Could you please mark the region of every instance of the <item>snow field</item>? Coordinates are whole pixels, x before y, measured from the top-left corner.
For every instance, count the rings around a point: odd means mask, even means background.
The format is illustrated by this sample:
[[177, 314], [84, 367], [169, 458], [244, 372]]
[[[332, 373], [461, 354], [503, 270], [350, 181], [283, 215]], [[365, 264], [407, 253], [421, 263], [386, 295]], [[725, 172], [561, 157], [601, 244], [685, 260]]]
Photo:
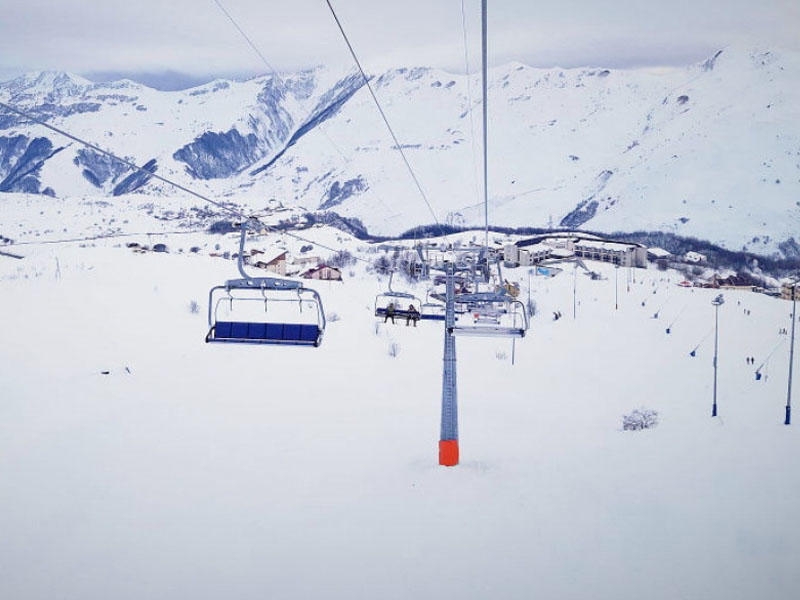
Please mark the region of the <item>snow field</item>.
[[[26, 247], [27, 259], [0, 261], [0, 292], [6, 317], [0, 355], [0, 531], [0, 596], [10, 598], [354, 598], [435, 598], [445, 594], [468, 598], [793, 598], [797, 587], [800, 538], [792, 508], [800, 477], [790, 462], [799, 447], [796, 425], [783, 426], [789, 341], [771, 357], [760, 382], [752, 373], [779, 341], [778, 329], [789, 326], [790, 303], [751, 293], [723, 290], [727, 302], [719, 308], [718, 418], [711, 419], [714, 298], [719, 290], [681, 289], [675, 272], [619, 269], [588, 262], [607, 277], [597, 282], [569, 267], [554, 278], [530, 277], [538, 311], [524, 340], [457, 338], [461, 465], [451, 468], [437, 466], [443, 337], [441, 324], [375, 324], [373, 302], [386, 285], [357, 265], [344, 283], [314, 283], [331, 317], [321, 348], [205, 344], [207, 289], [237, 275], [233, 262], [197, 255], [132, 254], [129, 249], [99, 245], [95, 247]], [[641, 406], [659, 411], [660, 423], [650, 431], [622, 432], [621, 416]], [[516, 268], [503, 274], [521, 283], [525, 302], [529, 273]]]

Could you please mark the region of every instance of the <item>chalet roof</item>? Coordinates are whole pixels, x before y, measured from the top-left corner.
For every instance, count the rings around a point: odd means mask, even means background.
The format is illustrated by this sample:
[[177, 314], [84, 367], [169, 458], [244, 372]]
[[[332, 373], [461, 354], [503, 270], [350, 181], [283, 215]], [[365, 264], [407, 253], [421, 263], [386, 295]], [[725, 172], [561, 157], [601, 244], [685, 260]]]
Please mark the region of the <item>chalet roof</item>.
[[556, 258], [569, 258], [574, 256], [574, 252], [570, 251], [566, 249], [558, 248], [553, 248], [551, 255]]
[[592, 240], [582, 240], [577, 241], [576, 246], [580, 246], [584, 248], [591, 248], [599, 250], [612, 251], [625, 251], [637, 245], [633, 244], [621, 242], [608, 241]]
[[305, 273], [312, 273], [320, 271], [327, 268], [328, 269], [333, 270], [341, 273], [341, 269], [327, 265], [323, 264], [321, 264], [314, 267], [308, 269]]
[[656, 258], [667, 258], [673, 255], [666, 250], [658, 247], [653, 247], [648, 249], [648, 254]]
[[263, 256], [260, 257], [259, 262], [262, 262], [266, 264], [271, 264], [286, 259], [287, 251], [282, 249], [271, 249], [273, 250], [268, 250], [263, 253]]

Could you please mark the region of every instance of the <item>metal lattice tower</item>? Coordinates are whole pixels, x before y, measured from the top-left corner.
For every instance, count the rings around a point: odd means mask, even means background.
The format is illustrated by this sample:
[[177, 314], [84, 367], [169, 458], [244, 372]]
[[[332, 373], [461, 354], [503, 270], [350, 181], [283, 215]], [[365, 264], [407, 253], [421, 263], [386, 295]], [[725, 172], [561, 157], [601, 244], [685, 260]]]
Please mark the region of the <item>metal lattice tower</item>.
[[454, 288], [454, 280], [455, 266], [451, 261], [445, 264], [446, 284], [446, 297], [442, 391], [441, 423], [439, 447], [439, 464], [445, 466], [456, 466], [459, 460], [457, 394], [456, 353], [455, 337], [451, 333], [455, 325]]

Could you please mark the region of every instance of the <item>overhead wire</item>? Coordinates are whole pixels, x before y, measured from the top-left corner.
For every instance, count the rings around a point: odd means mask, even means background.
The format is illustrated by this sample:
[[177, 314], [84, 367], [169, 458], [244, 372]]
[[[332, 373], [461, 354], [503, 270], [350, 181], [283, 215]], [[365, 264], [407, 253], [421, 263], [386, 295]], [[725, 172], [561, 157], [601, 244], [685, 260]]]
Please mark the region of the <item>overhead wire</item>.
[[786, 341], [786, 337], [781, 337], [778, 342], [768, 354], [766, 357], [756, 370], [756, 372], [760, 372], [768, 363], [772, 356]]
[[[471, 148], [472, 154], [473, 167], [475, 167], [476, 158], [475, 135], [475, 130], [473, 112], [473, 102], [471, 88], [471, 72], [469, 59], [468, 42], [466, 13], [464, 0], [460, 1], [464, 54], [464, 59], [466, 82], [467, 106], [467, 114], [469, 115]], [[475, 168], [472, 169], [474, 190], [477, 198], [480, 198], [479, 188], [477, 180]]]
[[[266, 58], [252, 39], [239, 24], [232, 14], [226, 8], [220, 0], [214, 0], [216, 5], [260, 59], [282, 87], [287, 88], [286, 82]], [[323, 126], [318, 129], [343, 160], [348, 167], [351, 162], [350, 160], [328, 134]], [[379, 194], [375, 194], [378, 200], [387, 212], [391, 214], [392, 210]], [[393, 218], [399, 216], [399, 212], [388, 217]]]
[[487, 0], [482, 0], [482, 6], [481, 10], [482, 18], [482, 88], [483, 100], [482, 104], [483, 132], [483, 170], [484, 192], [485, 239], [485, 248], [488, 253], [489, 224], [488, 226], [488, 156], [487, 141], [488, 137], [487, 132], [488, 116], [487, 89], [488, 89], [487, 80]]
[[386, 126], [403, 161], [423, 200], [427, 206], [436, 224], [441, 225], [431, 204], [398, 139], [376, 95], [369, 78], [364, 70], [336, 12], [331, 4], [330, 0], [325, 0], [354, 61], [377, 108], [383, 121]]
[[92, 143], [82, 139], [41, 119], [38, 118], [26, 111], [18, 109], [0, 101], [0, 106], [6, 110], [53, 131], [117, 161], [136, 171], [146, 174], [148, 176], [168, 184], [184, 192], [229, 212], [244, 218], [242, 213], [225, 205], [166, 178], [159, 175], [126, 159], [121, 158], [110, 152]]
[[241, 35], [270, 71], [277, 75], [277, 71], [273, 67], [248, 35], [239, 25], [230, 13], [221, 2], [220, 0], [214, 0], [215, 3]]
[[128, 237], [154, 236], [173, 235], [185, 235], [198, 233], [206, 231], [207, 227], [198, 229], [186, 229], [170, 231], [153, 232], [122, 232], [102, 234], [80, 237], [43, 240], [15, 241], [5, 244], [0, 244], [0, 249], [7, 247], [27, 246], [38, 245], [50, 245], [76, 243]]
[[[161, 176], [130, 161], [119, 157], [113, 153], [79, 137], [36, 117], [28, 112], [11, 106], [4, 102], [0, 101], [0, 106], [6, 110], [81, 144], [125, 165], [129, 168], [167, 184], [243, 220], [253, 219], [261, 225], [264, 229], [294, 238], [301, 241], [313, 244], [330, 251], [335, 252], [340, 251], [323, 244], [303, 237], [288, 231], [273, 227], [265, 223], [259, 218], [246, 215], [244, 212], [212, 199], [165, 177]], [[356, 256], [356, 259], [368, 263], [369, 261]], [[16, 244], [6, 244], [2, 247], [11, 246]], [[84, 241], [90, 241], [94, 238], [88, 238]], [[30, 243], [45, 243], [43, 241]]]
[[[89, 148], [122, 164], [132, 170], [142, 173], [147, 177], [158, 180], [241, 219], [249, 218], [243, 211], [214, 200], [189, 188], [112, 153], [90, 142], [80, 138], [27, 112], [0, 101], [0, 106], [8, 111]], [[328, 6], [369, 92], [411, 177], [436, 224], [439, 225], [439, 220], [390, 123], [343, 27], [341, 22], [330, 1], [326, 0]], [[231, 14], [219, 0], [213, 0], [247, 43], [281, 83], [285, 84], [278, 73]], [[14, 242], [5, 246], [28, 244], [59, 243], [69, 243], [94, 240], [133, 234], [113, 234], [63, 240], [45, 240], [26, 242]], [[319, 246], [332, 251], [337, 250], [287, 231], [275, 229], [256, 217], [255, 220], [267, 231], [275, 231], [305, 242], [315, 243]], [[346, 159], [341, 151], [323, 131], [335, 150]], [[462, 1], [462, 19], [463, 17], [463, 0]]]

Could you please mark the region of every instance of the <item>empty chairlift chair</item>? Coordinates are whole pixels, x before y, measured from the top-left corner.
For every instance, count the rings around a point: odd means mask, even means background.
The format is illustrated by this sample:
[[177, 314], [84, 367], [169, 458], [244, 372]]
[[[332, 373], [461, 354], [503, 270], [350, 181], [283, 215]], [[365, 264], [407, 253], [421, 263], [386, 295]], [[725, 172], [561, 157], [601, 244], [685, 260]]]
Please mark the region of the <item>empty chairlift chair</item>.
[[498, 337], [524, 337], [529, 327], [529, 322], [527, 312], [523, 304], [506, 293], [502, 292], [476, 292], [467, 294], [457, 294], [458, 302], [465, 304], [469, 308], [466, 312], [458, 316], [455, 326], [448, 330], [452, 335], [467, 336]]
[[437, 302], [431, 301], [429, 297], [421, 306], [421, 320], [445, 321], [446, 305], [442, 302]]
[[229, 280], [223, 285], [213, 287], [209, 293], [208, 323], [209, 327], [205, 342], [320, 346], [325, 328], [326, 321], [321, 298], [315, 290], [305, 287], [302, 281], [278, 277], [250, 277], [243, 269], [243, 254], [247, 223], [243, 223], [238, 265], [243, 278]]
[[209, 329], [205, 342], [301, 345], [320, 346], [325, 326], [325, 318], [320, 297], [315, 290], [303, 287], [300, 282], [275, 278], [249, 278], [245, 279], [230, 280], [224, 285], [213, 287], [209, 295]]

